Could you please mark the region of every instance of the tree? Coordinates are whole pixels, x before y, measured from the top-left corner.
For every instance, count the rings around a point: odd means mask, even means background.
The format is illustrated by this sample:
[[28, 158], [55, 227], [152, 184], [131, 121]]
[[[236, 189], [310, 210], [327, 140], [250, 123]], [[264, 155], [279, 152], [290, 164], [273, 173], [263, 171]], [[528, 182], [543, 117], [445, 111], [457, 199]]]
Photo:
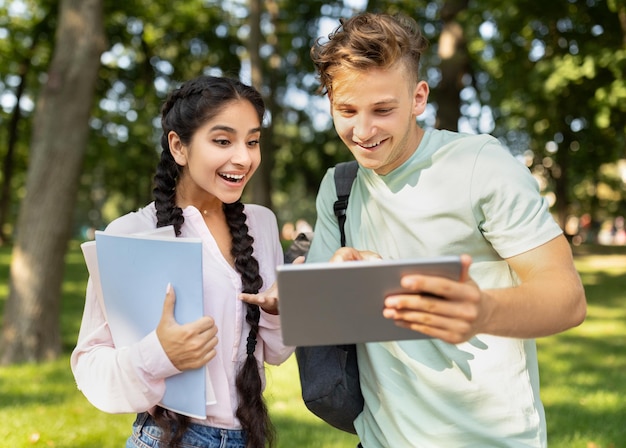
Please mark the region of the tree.
[[86, 226], [101, 229], [112, 219], [146, 204], [152, 199], [152, 175], [158, 161], [160, 149], [160, 109], [168, 92], [181, 82], [204, 73], [237, 76], [241, 70], [240, 50], [243, 46], [237, 33], [244, 27], [241, 8], [231, 11], [227, 3], [214, 0], [190, 0], [175, 3], [165, 0], [138, 0], [131, 2], [105, 2], [105, 30], [109, 45], [102, 57], [102, 65], [96, 86], [96, 103], [90, 123], [92, 129], [81, 182], [75, 228]]
[[432, 98], [438, 104], [436, 125], [437, 129], [445, 129], [457, 132], [461, 111], [461, 91], [464, 86], [463, 77], [470, 72], [469, 58], [466, 46], [463, 27], [457, 20], [457, 16], [468, 7], [468, 0], [451, 0], [445, 2], [440, 13], [441, 19], [443, 23], [438, 42], [437, 53], [440, 61], [439, 68], [441, 75], [441, 79], [433, 93]]
[[6, 305], [0, 345], [1, 352], [0, 363], [5, 364], [26, 361], [39, 361], [56, 358], [61, 350], [59, 323], [60, 298], [66, 248], [70, 236], [79, 178], [89, 133], [88, 121], [90, 116], [95, 84], [100, 64], [100, 56], [105, 47], [102, 8], [102, 0], [63, 0], [61, 4], [55, 49], [46, 80], [37, 103], [31, 140], [30, 162], [26, 184], [26, 192], [18, 217], [18, 233], [12, 256], [10, 279], [10, 293]]
[[[57, 13], [56, 2], [43, 1], [38, 3], [38, 13], [26, 15], [9, 14], [8, 5], [0, 6], [0, 27], [10, 30], [0, 47], [3, 63], [0, 69], [0, 79], [4, 80], [5, 85], [15, 84], [12, 92], [15, 99], [13, 108], [6, 116], [6, 126], [0, 126], [7, 133], [0, 132], [0, 136], [6, 143], [6, 150], [3, 155], [0, 190], [0, 245], [11, 242], [11, 237], [5, 230], [5, 224], [14, 222], [13, 204], [15, 200], [14, 185], [16, 176], [21, 181], [25, 167], [26, 151], [22, 136], [29, 128], [31, 122], [28, 111], [21, 106], [22, 100], [31, 96], [27, 85], [36, 81], [41, 66], [49, 61], [49, 43], [53, 34]], [[4, 120], [0, 114], [0, 125]]]
[[515, 0], [504, 3], [493, 0], [485, 0], [468, 11], [463, 24], [469, 33], [468, 44], [478, 80], [478, 99], [492, 111], [496, 126], [493, 133], [500, 138], [516, 153], [525, 156], [532, 171], [544, 183], [545, 191], [553, 197], [560, 224], [564, 228], [568, 214], [605, 211], [609, 203], [599, 207], [596, 184], [599, 180], [601, 166], [625, 157], [626, 86], [626, 7], [623, 1], [574, 0], [537, 3]]
[[[272, 92], [263, 91], [263, 68], [260, 53], [260, 48], [263, 38], [261, 27], [263, 1], [259, 0], [248, 0], [248, 9], [249, 13], [248, 22], [250, 30], [247, 40], [247, 49], [250, 63], [251, 83], [257, 90], [264, 93], [266, 108], [270, 116], [276, 113], [275, 104], [272, 100], [273, 96]], [[268, 126], [264, 130], [261, 139], [261, 146], [262, 162], [255, 175], [250, 181], [251, 201], [272, 208], [270, 186], [273, 148], [272, 127]], [[265, 1], [267, 9], [274, 12], [278, 7], [274, 1]]]

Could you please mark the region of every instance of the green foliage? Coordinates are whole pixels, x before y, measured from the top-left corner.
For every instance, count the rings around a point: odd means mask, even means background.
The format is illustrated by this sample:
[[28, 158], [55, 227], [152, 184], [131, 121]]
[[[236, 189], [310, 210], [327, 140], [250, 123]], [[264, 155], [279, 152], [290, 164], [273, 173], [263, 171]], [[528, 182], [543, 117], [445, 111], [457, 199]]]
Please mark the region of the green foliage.
[[[0, 181], [5, 183], [8, 176], [8, 171], [12, 171], [9, 190], [16, 203], [24, 196], [24, 188], [28, 158], [28, 140], [31, 134], [32, 126], [31, 119], [39, 88], [41, 74], [45, 71], [50, 61], [52, 51], [50, 43], [54, 41], [56, 22], [56, 3], [48, 0], [39, 2], [25, 1], [20, 3], [26, 10], [15, 13], [9, 13], [12, 2], [0, 2], [0, 72], [0, 158], [3, 168], [0, 174]], [[3, 216], [0, 225], [12, 222], [17, 213], [17, 205], [8, 202], [8, 216]], [[9, 225], [4, 231], [4, 235], [10, 235], [11, 229]], [[22, 108], [17, 108], [18, 97]], [[12, 151], [8, 152], [11, 145]]]
[[[215, 3], [196, 0], [176, 4], [176, 9], [167, 1], [107, 2], [105, 12], [109, 49], [102, 57], [103, 64], [97, 90], [98, 103], [94, 110], [91, 124], [93, 131], [92, 143], [87, 152], [77, 219], [82, 223], [100, 229], [114, 217], [135, 209], [151, 200], [152, 178], [158, 160], [160, 136], [158, 119], [161, 106], [168, 91], [182, 81], [213, 70], [229, 74], [239, 74], [242, 62], [235, 55], [236, 49], [242, 45], [233, 32], [239, 21]], [[105, 207], [116, 209], [107, 216], [102, 215]]]
[[[604, 218], [602, 211], [612, 199], [595, 196], [595, 189], [602, 180], [598, 176], [601, 165], [624, 157], [626, 110], [626, 65], [625, 52], [626, 32], [618, 18], [625, 13], [624, 4], [610, 6], [604, 1], [565, 0], [543, 3], [518, 0], [504, 3], [492, 1], [474, 3], [465, 14], [464, 21], [470, 51], [474, 61], [474, 85], [481, 103], [489, 105], [495, 120], [494, 133], [519, 154], [524, 154], [537, 177], [545, 179], [548, 191], [555, 192], [560, 214], [590, 212], [597, 218]], [[594, 184], [594, 192], [581, 195], [574, 191], [575, 186], [586, 180]]]
[[[565, 0], [543, 3], [488, 0], [468, 3], [467, 10], [458, 16], [473, 65], [464, 80], [462, 119], [477, 131], [494, 133], [515, 152], [524, 155], [538, 177], [545, 179], [547, 191], [554, 193], [559, 207], [570, 213], [590, 212], [599, 219], [607, 213], [626, 213], [623, 182], [611, 183], [600, 172], [601, 166], [625, 157], [626, 89], [626, 39], [619, 18], [626, 9], [623, 1]], [[247, 3], [238, 1], [194, 0], [179, 2], [136, 0], [125, 2], [105, 0], [105, 27], [109, 44], [102, 61], [91, 123], [91, 137], [85, 161], [76, 215], [76, 230], [84, 226], [103, 227], [112, 218], [151, 201], [152, 176], [159, 152], [159, 109], [167, 92], [177, 83], [202, 73], [221, 73], [249, 78], [249, 31]], [[261, 16], [262, 39], [259, 43], [263, 76], [262, 90], [272, 111], [268, 119], [274, 132], [263, 162], [271, 169], [271, 187], [276, 211], [282, 221], [314, 217], [313, 200], [325, 168], [352, 157], [335, 135], [329, 119], [327, 100], [314, 94], [318, 86], [309, 54], [310, 45], [322, 34], [320, 24], [336, 26], [339, 18], [359, 12], [341, 0], [279, 1], [265, 4]], [[17, 153], [13, 157], [11, 222], [23, 193], [33, 106], [46, 74], [54, 42], [58, 2], [24, 0], [22, 12], [8, 11], [13, 2], [0, 2], [0, 96], [7, 95], [0, 111], [0, 158], [5, 159], [8, 124], [16, 110], [7, 99], [16, 93], [20, 73], [24, 73], [25, 89], [18, 129]], [[417, 18], [432, 46], [424, 58], [424, 74], [433, 88], [426, 126], [432, 125], [434, 112], [448, 107], [438, 103], [439, 60], [437, 54], [442, 14], [449, 2], [442, 0], [419, 3], [408, 0], [369, 0], [368, 11], [403, 12]], [[616, 204], [614, 195], [602, 196], [595, 193], [605, 187], [620, 194]], [[493, 118], [493, 123], [482, 120], [486, 110]]]

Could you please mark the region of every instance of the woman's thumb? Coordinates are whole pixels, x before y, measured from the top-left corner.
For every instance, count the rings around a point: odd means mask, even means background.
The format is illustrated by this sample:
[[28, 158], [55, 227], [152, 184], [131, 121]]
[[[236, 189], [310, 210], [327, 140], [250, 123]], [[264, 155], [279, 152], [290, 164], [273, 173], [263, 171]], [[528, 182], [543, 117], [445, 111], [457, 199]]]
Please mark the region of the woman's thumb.
[[174, 309], [176, 297], [174, 289], [170, 283], [167, 284], [165, 299], [163, 307], [162, 320], [174, 320]]

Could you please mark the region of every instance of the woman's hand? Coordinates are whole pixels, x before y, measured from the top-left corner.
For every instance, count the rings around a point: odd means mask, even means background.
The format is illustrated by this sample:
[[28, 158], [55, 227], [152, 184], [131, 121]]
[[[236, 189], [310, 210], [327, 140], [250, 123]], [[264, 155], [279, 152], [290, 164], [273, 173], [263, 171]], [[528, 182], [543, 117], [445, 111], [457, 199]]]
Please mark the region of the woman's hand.
[[205, 316], [193, 322], [181, 325], [176, 321], [174, 316], [175, 294], [174, 289], [168, 283], [161, 319], [156, 329], [157, 336], [165, 352], [172, 363], [177, 369], [182, 371], [199, 368], [205, 365], [216, 356], [216, 347], [218, 342], [217, 331], [214, 320], [210, 316]]
[[239, 298], [243, 301], [251, 304], [255, 304], [259, 306], [267, 313], [275, 315], [279, 315], [278, 304], [279, 299], [278, 296], [278, 291], [276, 281], [271, 287], [264, 291], [256, 294], [244, 293], [240, 294]]
[[[280, 310], [278, 308], [279, 298], [277, 285], [275, 281], [271, 287], [264, 291], [256, 294], [244, 293], [240, 294], [239, 298], [243, 301], [249, 303], [259, 305], [263, 311], [269, 314], [278, 315]], [[293, 260], [293, 264], [299, 264], [304, 263], [306, 257], [300, 256]]]

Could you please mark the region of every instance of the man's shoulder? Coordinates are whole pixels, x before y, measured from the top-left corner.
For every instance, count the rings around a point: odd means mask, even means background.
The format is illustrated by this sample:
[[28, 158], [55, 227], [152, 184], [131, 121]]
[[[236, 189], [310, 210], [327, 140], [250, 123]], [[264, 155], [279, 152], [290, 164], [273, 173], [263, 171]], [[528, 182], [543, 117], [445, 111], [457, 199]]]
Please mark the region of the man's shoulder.
[[432, 140], [440, 144], [454, 143], [463, 144], [470, 144], [472, 145], [490, 143], [502, 146], [498, 139], [491, 135], [486, 133], [476, 134], [472, 134], [464, 132], [451, 131], [447, 130], [437, 130], [435, 129], [430, 131]]
[[467, 163], [471, 163], [478, 158], [488, 160], [494, 159], [499, 160], [513, 158], [510, 150], [495, 137], [489, 134], [474, 134], [446, 131], [433, 131], [428, 144], [430, 149], [425, 150], [440, 159], [450, 159], [455, 161], [455, 163], [461, 163], [461, 159]]

